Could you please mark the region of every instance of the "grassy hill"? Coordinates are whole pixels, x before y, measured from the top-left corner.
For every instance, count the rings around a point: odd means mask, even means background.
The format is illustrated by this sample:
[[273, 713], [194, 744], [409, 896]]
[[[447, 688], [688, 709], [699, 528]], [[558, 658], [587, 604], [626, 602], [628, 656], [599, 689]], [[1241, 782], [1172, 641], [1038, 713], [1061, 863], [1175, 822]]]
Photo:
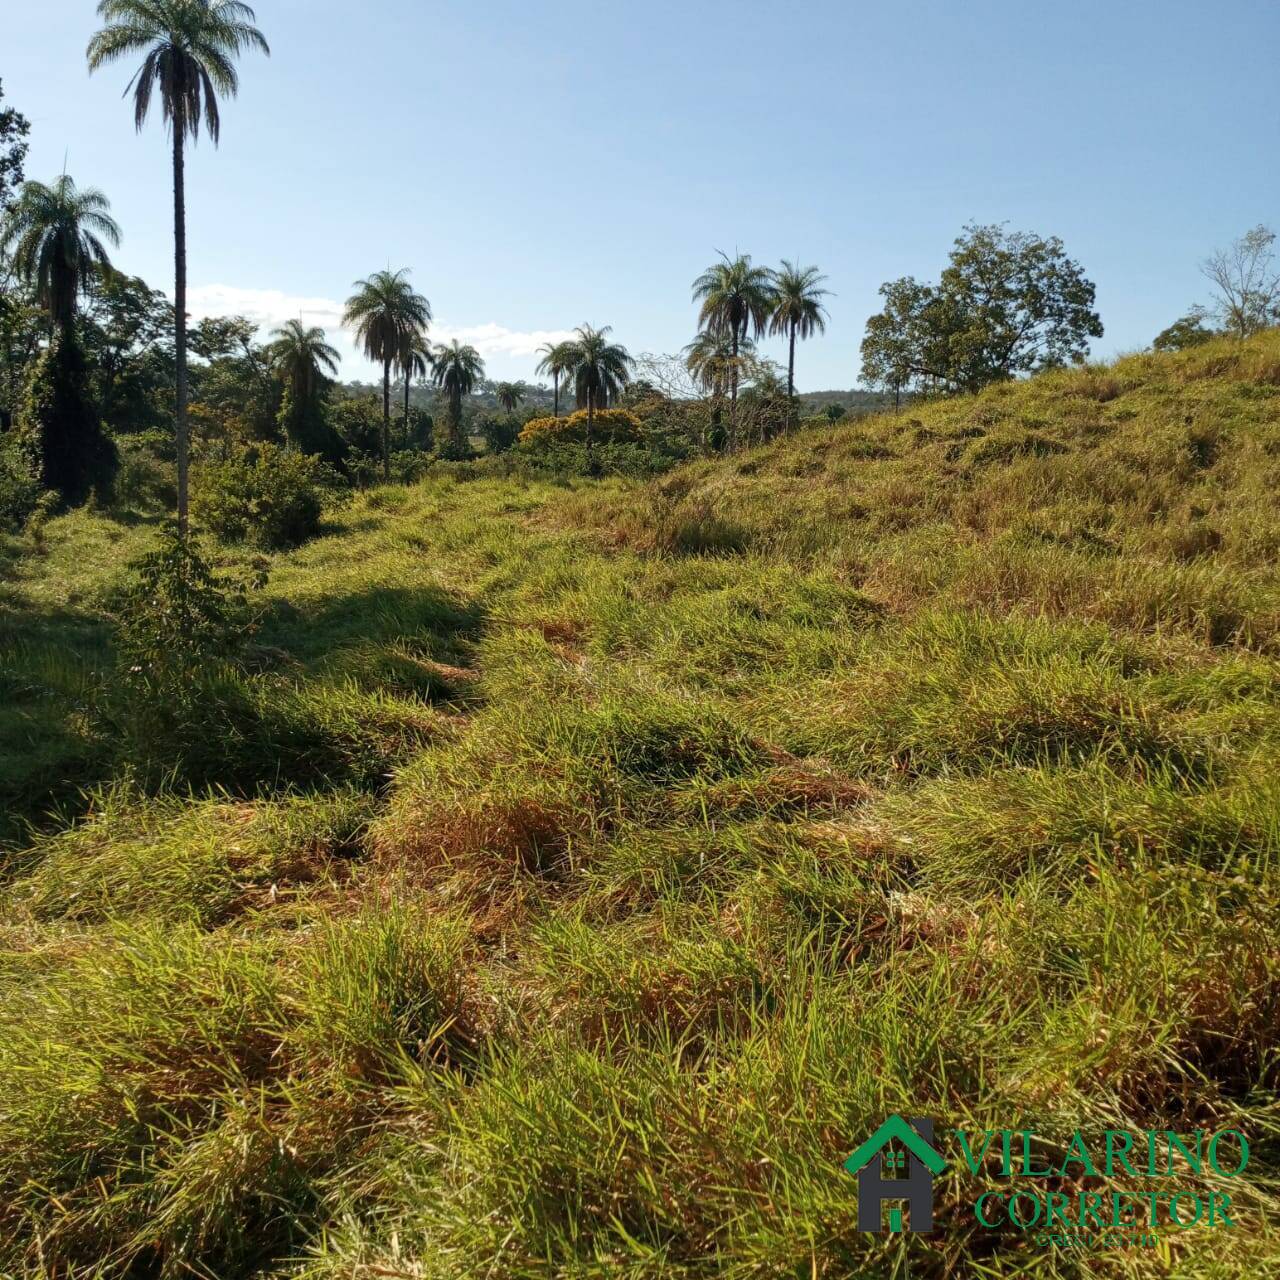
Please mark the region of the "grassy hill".
[[[647, 486], [468, 479], [466, 470], [360, 496], [305, 548], [272, 558], [255, 648], [184, 737], [141, 745], [98, 707], [111, 667], [109, 611], [122, 564], [156, 536], [148, 518], [77, 512], [6, 548], [0, 619], [0, 785], [7, 815], [0, 921], [0, 1275], [407, 1277], [662, 1276], [1265, 1276], [1280, 1270], [1276, 1177], [1280, 1167], [1280, 775], [1280, 333], [1046, 376], [692, 465]], [[971, 1204], [990, 1179], [953, 1164], [935, 1183], [935, 1233], [881, 1237], [856, 1231], [856, 1184], [841, 1162], [892, 1111], [971, 1129], [1244, 1131], [1251, 1163], [1239, 1178], [1187, 1174], [1181, 1185], [1232, 1195], [1233, 1229], [1160, 1229], [1152, 1247], [1099, 1250], [1037, 1245], [1031, 1233], [976, 1228]], [[1054, 1190], [1134, 1191], [1140, 1179], [1062, 1177]]]

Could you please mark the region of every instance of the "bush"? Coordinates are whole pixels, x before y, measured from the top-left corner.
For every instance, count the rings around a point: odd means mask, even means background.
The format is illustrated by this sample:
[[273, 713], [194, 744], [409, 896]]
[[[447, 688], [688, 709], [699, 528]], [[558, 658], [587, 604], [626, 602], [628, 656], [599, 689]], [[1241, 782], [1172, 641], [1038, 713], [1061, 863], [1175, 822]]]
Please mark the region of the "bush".
[[484, 440], [489, 452], [495, 454], [506, 452], [513, 448], [521, 434], [521, 426], [515, 418], [509, 415], [504, 417], [486, 416], [478, 423], [479, 433]]
[[234, 656], [253, 628], [246, 601], [250, 585], [262, 585], [264, 574], [250, 582], [219, 576], [202, 556], [197, 542], [171, 525], [163, 530], [159, 547], [131, 564], [132, 577], [114, 602], [119, 620], [116, 633], [116, 647], [124, 684], [144, 703], [152, 702], [181, 716], [191, 700], [191, 692], [211, 667]]
[[326, 485], [331, 483], [331, 474], [320, 459], [268, 443], [249, 446], [224, 461], [206, 463], [198, 475], [194, 505], [197, 516], [218, 538], [232, 542], [248, 542], [270, 550], [297, 546], [318, 532]]
[[41, 491], [38, 476], [38, 465], [34, 456], [29, 437], [17, 431], [11, 430], [0, 435], [0, 532], [19, 533], [35, 508]]
[[[547, 440], [585, 443], [587, 436], [588, 412], [580, 409], [564, 418], [544, 417], [530, 419], [519, 433], [520, 444], [529, 444]], [[641, 421], [630, 411], [623, 409], [601, 409], [594, 413], [591, 427], [594, 444], [638, 439], [641, 434]]]

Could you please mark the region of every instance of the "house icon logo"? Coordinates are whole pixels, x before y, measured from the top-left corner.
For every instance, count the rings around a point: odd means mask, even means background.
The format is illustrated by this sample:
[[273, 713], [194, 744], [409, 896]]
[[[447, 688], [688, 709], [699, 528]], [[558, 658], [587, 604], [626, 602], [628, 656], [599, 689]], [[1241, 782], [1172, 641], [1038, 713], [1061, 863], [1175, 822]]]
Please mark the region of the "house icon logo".
[[946, 1161], [934, 1147], [934, 1128], [932, 1119], [913, 1117], [909, 1121], [892, 1114], [845, 1162], [845, 1168], [858, 1177], [858, 1231], [883, 1232], [881, 1209], [889, 1202], [888, 1232], [900, 1232], [904, 1229], [902, 1208], [892, 1202], [905, 1202], [910, 1212], [910, 1231], [922, 1232], [932, 1230], [933, 1197], [932, 1177], [946, 1169]]

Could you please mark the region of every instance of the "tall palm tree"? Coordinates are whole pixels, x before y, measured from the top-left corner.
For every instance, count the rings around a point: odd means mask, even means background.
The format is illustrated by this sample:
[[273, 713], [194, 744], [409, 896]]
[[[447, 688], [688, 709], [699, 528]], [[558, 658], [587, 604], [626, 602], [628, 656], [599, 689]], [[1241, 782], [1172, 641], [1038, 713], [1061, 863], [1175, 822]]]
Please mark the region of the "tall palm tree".
[[175, 254], [176, 435], [179, 528], [184, 534], [187, 528], [188, 456], [186, 343], [186, 304], [187, 282], [184, 153], [186, 138], [197, 141], [202, 123], [216, 147], [220, 136], [219, 95], [234, 96], [239, 88], [234, 58], [252, 48], [269, 55], [268, 43], [256, 27], [254, 10], [239, 0], [100, 0], [97, 13], [105, 25], [89, 42], [87, 56], [90, 72], [118, 59], [143, 54], [143, 61], [125, 91], [133, 90], [135, 125], [140, 132], [149, 113], [154, 89], [159, 91], [163, 118], [172, 136]]
[[437, 347], [433, 355], [433, 383], [447, 394], [449, 401], [449, 414], [451, 431], [455, 448], [462, 445], [462, 397], [471, 393], [484, 375], [484, 363], [474, 346], [461, 344], [455, 339], [450, 344]]
[[796, 338], [807, 339], [815, 333], [825, 332], [827, 313], [821, 299], [830, 292], [820, 287], [825, 278], [816, 266], [802, 267], [784, 259], [774, 281], [775, 295], [770, 320], [770, 334], [787, 334], [789, 342], [787, 393], [789, 403], [794, 400], [794, 376]]
[[767, 268], [754, 266], [749, 255], [740, 254], [732, 259], [722, 253], [722, 261], [711, 266], [696, 279], [693, 285], [693, 300], [700, 302], [699, 325], [702, 329], [728, 337], [733, 361], [730, 371], [730, 449], [735, 445], [736, 414], [738, 390], [737, 360], [742, 340], [750, 336], [759, 337], [764, 331], [773, 308], [774, 290], [774, 274]]
[[383, 365], [383, 420], [382, 443], [384, 479], [390, 479], [390, 393], [392, 364], [400, 360], [407, 344], [413, 336], [424, 334], [432, 317], [430, 305], [425, 297], [415, 292], [407, 281], [408, 269], [393, 272], [384, 269], [354, 284], [356, 291], [347, 301], [342, 324], [353, 329], [367, 357]]
[[586, 323], [576, 330], [576, 338], [570, 341], [569, 372], [574, 381], [576, 397], [580, 405], [585, 405], [588, 414], [586, 437], [588, 467], [593, 466], [593, 430], [595, 409], [607, 407], [630, 381], [630, 370], [633, 360], [625, 348], [608, 341], [611, 326], [596, 329]]
[[73, 180], [63, 173], [51, 186], [34, 181], [25, 182], [0, 232], [0, 246], [11, 255], [15, 273], [34, 289], [37, 302], [46, 310], [53, 326], [65, 329], [74, 319], [79, 294], [87, 291], [99, 272], [112, 269], [104, 239], [114, 247], [120, 243], [120, 230], [108, 211], [111, 205], [97, 189], [78, 190]]
[[524, 387], [520, 383], [505, 382], [499, 382], [494, 389], [495, 397], [503, 409], [509, 414], [513, 414], [525, 397]]
[[551, 376], [553, 380], [553, 412], [555, 417], [559, 418], [559, 400], [560, 380], [570, 371], [573, 342], [564, 341], [557, 343], [548, 343], [538, 350], [542, 358], [537, 367], [537, 372], [544, 376]]
[[409, 443], [410, 392], [414, 378], [426, 377], [431, 369], [431, 350], [424, 331], [409, 332], [406, 336], [399, 355], [399, 367], [404, 379], [404, 396], [403, 431], [405, 446]]

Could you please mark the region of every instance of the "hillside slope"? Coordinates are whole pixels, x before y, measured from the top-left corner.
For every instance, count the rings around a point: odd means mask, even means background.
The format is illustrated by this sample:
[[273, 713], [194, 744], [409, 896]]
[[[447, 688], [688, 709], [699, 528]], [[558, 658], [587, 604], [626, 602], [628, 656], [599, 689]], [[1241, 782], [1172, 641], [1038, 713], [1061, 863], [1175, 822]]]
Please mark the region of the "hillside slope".
[[[51, 523], [41, 547], [10, 545], [0, 635], [6, 657], [0, 749], [11, 820], [0, 891], [0, 1274], [259, 1277], [842, 1276], [1262, 1276], [1279, 1271], [1280, 827], [1280, 334], [1049, 376], [692, 465], [646, 487], [443, 477], [363, 494], [306, 548], [273, 558], [255, 651], [175, 740], [139, 744], [93, 709], [111, 655], [105, 613], [120, 563], [154, 537], [152, 525], [82, 512]], [[970, 1129], [1244, 1131], [1251, 1162], [1230, 1184], [1207, 1168], [1179, 1185], [1232, 1196], [1233, 1229], [1160, 1227], [1136, 1247], [1072, 1247], [974, 1223], [972, 1201], [992, 1180], [955, 1163], [935, 1181], [933, 1234], [864, 1235], [844, 1158], [893, 1111]], [[1072, 1173], [1050, 1183], [1058, 1191], [1139, 1191], [1148, 1180]], [[88, 802], [58, 783], [96, 784]], [[65, 807], [41, 818], [51, 787]]]

